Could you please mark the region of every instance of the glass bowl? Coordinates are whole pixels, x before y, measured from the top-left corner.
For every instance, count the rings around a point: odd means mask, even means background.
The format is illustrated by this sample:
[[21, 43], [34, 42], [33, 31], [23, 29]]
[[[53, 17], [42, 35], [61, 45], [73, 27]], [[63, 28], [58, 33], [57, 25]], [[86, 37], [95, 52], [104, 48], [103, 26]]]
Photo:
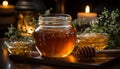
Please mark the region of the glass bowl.
[[10, 54], [15, 55], [29, 55], [30, 52], [32, 48], [33, 44], [33, 42], [24, 41], [20, 40], [22, 41], [5, 41], [4, 43], [5, 47], [8, 51]]
[[92, 46], [97, 50], [103, 50], [108, 44], [109, 36], [105, 33], [85, 33], [83, 34], [77, 35], [77, 44], [79, 47], [86, 46]]

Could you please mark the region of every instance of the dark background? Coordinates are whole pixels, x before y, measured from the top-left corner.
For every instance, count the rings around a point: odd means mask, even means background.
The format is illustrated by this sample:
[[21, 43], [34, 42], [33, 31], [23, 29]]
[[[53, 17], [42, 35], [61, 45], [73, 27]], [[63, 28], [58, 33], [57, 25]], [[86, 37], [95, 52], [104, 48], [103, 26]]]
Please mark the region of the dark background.
[[[65, 13], [69, 14], [74, 18], [72, 19], [77, 18], [77, 13], [85, 10], [85, 6], [88, 5], [90, 6], [92, 12], [93, 11], [99, 13], [102, 11], [103, 7], [106, 7], [111, 10], [114, 9], [118, 8], [119, 10], [120, 6], [120, 3], [118, 1], [114, 0], [65, 0]], [[32, 0], [34, 1], [38, 1], [38, 5], [40, 1], [43, 1], [46, 7], [46, 9], [53, 8], [53, 12], [57, 11], [56, 10], [56, 7], [55, 0]], [[15, 5], [18, 1], [19, 0], [8, 0], [9, 4], [11, 4]], [[3, 0], [0, 0], [0, 2], [1, 4]], [[26, 0], [28, 1], [30, 0]]]
[[[84, 12], [85, 10], [85, 6], [88, 5], [89, 5], [91, 9], [90, 8], [91, 12], [95, 12], [99, 14], [100, 14], [104, 7], [105, 7], [109, 10], [120, 9], [120, 3], [118, 2], [116, 1], [118, 0], [65, 0], [64, 7], [66, 8], [64, 10], [66, 11], [63, 13], [70, 14], [74, 20], [75, 19], [77, 18], [77, 13], [80, 12]], [[27, 0], [25, 1], [31, 1], [35, 2], [38, 6], [39, 4], [39, 7], [36, 8], [39, 9], [44, 6], [40, 6], [41, 5], [41, 1], [43, 2], [45, 8], [43, 9], [46, 10], [52, 8], [54, 9], [50, 12], [52, 13], [56, 12], [56, 4], [55, 0]], [[8, 23], [1, 24], [1, 20], [0, 22], [0, 37], [4, 36], [4, 34], [7, 30], [7, 27], [11, 25]], [[16, 3], [19, 1], [17, 0], [8, 0], [9, 4], [16, 5]], [[0, 14], [0, 17], [5, 17], [3, 18], [7, 17], [7, 15], [5, 15], [5, 16]], [[16, 15], [10, 14], [8, 16], [14, 16]], [[2, 4], [2, 1], [4, 0], [0, 0], [0, 4]], [[16, 22], [15, 25], [17, 22], [16, 20]], [[16, 19], [15, 17], [14, 19]], [[6, 20], [5, 18], [4, 20]], [[9, 20], [8, 22], [10, 22]]]

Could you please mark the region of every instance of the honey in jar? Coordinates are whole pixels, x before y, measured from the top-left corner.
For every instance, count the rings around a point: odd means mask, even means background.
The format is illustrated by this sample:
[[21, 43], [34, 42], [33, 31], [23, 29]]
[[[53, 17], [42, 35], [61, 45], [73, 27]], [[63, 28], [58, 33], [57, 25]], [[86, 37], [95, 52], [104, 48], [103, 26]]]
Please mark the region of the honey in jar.
[[71, 16], [67, 14], [52, 14], [48, 15], [44, 15], [40, 17], [39, 22], [40, 26], [37, 28], [36, 29], [34, 33], [35, 41], [36, 46], [38, 49], [42, 54], [42, 56], [47, 57], [65, 57], [69, 55], [73, 50], [76, 42], [76, 31], [74, 27], [72, 25], [71, 20]]

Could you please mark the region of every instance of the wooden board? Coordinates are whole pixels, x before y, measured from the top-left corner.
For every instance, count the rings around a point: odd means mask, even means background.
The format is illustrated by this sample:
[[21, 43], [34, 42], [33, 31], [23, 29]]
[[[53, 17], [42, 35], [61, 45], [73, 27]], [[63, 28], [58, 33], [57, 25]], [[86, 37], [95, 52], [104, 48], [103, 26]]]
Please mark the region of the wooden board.
[[13, 61], [21, 63], [22, 60], [22, 64], [24, 60], [24, 63], [32, 63], [43, 64], [48, 65], [63, 66], [67, 67], [82, 68], [94, 69], [98, 69], [102, 68], [101, 69], [106, 66], [110, 65], [116, 62], [120, 61], [120, 50], [118, 49], [119, 50], [115, 49], [115, 50], [113, 49], [111, 50], [106, 50], [97, 52], [96, 56], [91, 58], [82, 58], [73, 56], [72, 54], [67, 57], [63, 58], [42, 58], [39, 56], [33, 56], [35, 57], [31, 56], [33, 57], [22, 56], [10, 55], [9, 58]]

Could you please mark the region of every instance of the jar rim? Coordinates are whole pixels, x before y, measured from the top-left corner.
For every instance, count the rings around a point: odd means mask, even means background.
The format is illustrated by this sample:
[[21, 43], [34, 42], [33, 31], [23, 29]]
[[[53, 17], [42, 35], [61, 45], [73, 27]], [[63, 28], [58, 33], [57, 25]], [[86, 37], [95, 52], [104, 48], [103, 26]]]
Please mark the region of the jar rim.
[[50, 14], [44, 14], [39, 17], [39, 24], [51, 24], [51, 23], [56, 25], [57, 24], [69, 24], [72, 20], [72, 19], [71, 15], [67, 14], [57, 13], [54, 13]]
[[49, 14], [44, 14], [40, 16], [43, 17], [53, 17], [60, 16], [67, 17], [71, 17], [71, 15], [62, 13], [53, 13]]

